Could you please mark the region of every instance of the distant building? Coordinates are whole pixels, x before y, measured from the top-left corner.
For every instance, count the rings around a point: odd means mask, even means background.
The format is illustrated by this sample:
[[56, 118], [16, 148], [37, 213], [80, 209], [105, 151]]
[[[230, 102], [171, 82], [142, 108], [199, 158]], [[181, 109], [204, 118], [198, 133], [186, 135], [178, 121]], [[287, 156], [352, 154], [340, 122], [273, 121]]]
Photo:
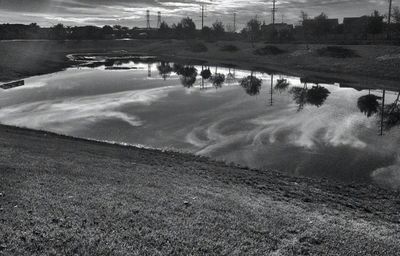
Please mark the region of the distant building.
[[285, 31], [289, 30], [289, 31], [293, 30], [294, 26], [292, 24], [282, 23], [268, 24], [267, 26], [265, 23], [261, 26], [261, 30], [264, 31], [272, 31], [273, 27], [279, 33], [281, 31]]
[[265, 39], [269, 40], [274, 38], [283, 41], [291, 40], [293, 37], [293, 33], [294, 27], [292, 24], [282, 23], [269, 24], [267, 25], [264, 23], [261, 27], [261, 31]]
[[324, 25], [327, 31], [334, 31], [339, 25], [339, 19], [335, 19], [326, 19], [322, 20], [316, 19], [312, 19], [304, 20], [302, 23], [303, 27], [306, 29], [312, 29], [316, 27], [316, 25], [320, 24], [324, 24]]

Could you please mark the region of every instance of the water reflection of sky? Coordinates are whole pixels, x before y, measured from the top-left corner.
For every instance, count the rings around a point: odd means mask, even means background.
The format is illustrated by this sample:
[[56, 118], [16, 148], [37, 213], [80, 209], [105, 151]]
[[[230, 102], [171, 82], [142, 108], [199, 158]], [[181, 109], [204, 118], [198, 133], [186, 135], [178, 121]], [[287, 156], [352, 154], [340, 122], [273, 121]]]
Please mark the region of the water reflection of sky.
[[[88, 68], [72, 68], [62, 72], [27, 79], [24, 86], [0, 92], [0, 119], [2, 123], [51, 131], [81, 137], [187, 151], [253, 167], [267, 169], [276, 169], [298, 175], [333, 178], [348, 181], [373, 181], [395, 187], [400, 185], [400, 164], [398, 158], [399, 131], [395, 128], [385, 131], [385, 136], [379, 136], [379, 113], [368, 118], [358, 107], [357, 99], [370, 93], [381, 97], [383, 92], [375, 90], [358, 91], [351, 88], [340, 88], [339, 84], [319, 84], [329, 92], [320, 104], [310, 100], [299, 111], [299, 104], [295, 102], [292, 88], [306, 88], [299, 78], [274, 75], [272, 87], [282, 80], [291, 84], [284, 90], [271, 89], [271, 76], [257, 72], [252, 75], [263, 81], [259, 93], [254, 96], [247, 95], [239, 80], [250, 76], [251, 72], [232, 68], [210, 67], [211, 74], [219, 73], [230, 79], [216, 89], [210, 81], [202, 81], [200, 74], [202, 67], [197, 65], [196, 81], [188, 89], [181, 85], [182, 77], [173, 72], [162, 78], [156, 64], [125, 62], [115, 66], [129, 69], [107, 69], [104, 65]], [[398, 94], [387, 91], [385, 102], [393, 102]], [[309, 99], [314, 84], [308, 83], [307, 91]]]

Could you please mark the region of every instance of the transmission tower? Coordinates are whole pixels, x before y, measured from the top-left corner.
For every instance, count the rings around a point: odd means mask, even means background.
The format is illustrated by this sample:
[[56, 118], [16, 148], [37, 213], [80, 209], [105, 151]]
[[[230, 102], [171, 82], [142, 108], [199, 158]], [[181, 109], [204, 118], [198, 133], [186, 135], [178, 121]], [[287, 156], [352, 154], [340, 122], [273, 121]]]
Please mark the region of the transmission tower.
[[146, 12], [147, 27], [147, 29], [150, 29], [151, 28], [150, 23], [150, 12], [148, 9]]
[[157, 21], [157, 28], [160, 28], [161, 24], [161, 13], [159, 10], [158, 14], [157, 18], [158, 16]]
[[202, 30], [204, 27], [204, 18], [205, 6], [203, 3], [201, 6], [201, 24]]
[[273, 0], [272, 16], [272, 21], [273, 27], [275, 25], [275, 21], [276, 7], [276, 0]]

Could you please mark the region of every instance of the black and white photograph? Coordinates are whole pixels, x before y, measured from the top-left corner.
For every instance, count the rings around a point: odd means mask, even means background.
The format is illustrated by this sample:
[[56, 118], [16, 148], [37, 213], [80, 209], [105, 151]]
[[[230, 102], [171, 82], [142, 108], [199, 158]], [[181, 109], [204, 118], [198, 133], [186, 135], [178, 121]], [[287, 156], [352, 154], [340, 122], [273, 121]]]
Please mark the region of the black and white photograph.
[[400, 0], [0, 0], [0, 256], [161, 255], [269, 255], [274, 256], [319, 255], [400, 256]]

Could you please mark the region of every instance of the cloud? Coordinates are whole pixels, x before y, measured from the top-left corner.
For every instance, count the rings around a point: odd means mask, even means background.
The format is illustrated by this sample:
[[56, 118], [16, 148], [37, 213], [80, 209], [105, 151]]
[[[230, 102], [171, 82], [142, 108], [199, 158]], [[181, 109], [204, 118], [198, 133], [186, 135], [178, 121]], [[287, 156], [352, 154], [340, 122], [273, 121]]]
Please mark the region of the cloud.
[[32, 128], [49, 130], [68, 134], [82, 127], [86, 127], [90, 124], [98, 122], [102, 120], [119, 120], [127, 123], [132, 126], [140, 126], [144, 123], [137, 117], [126, 113], [120, 109], [127, 105], [134, 104], [148, 105], [163, 97], [167, 96], [172, 87], [161, 87], [161, 88], [142, 90], [128, 91], [91, 96], [66, 98], [61, 100], [57, 99], [30, 103], [19, 104], [6, 107], [0, 109], [0, 118], [4, 124], [19, 126], [24, 126]]
[[[252, 1], [244, 0], [211, 0], [207, 1], [193, 0], [71, 0], [0, 0], [0, 22], [16, 23], [20, 22], [24, 23], [35, 22], [47, 26], [53, 21], [63, 22], [69, 25], [86, 24], [98, 25], [113, 24], [119, 24], [131, 27], [145, 25], [145, 10], [150, 9], [153, 14], [153, 23], [156, 22], [156, 12], [161, 11], [167, 23], [173, 23], [186, 16], [191, 16], [199, 25], [200, 19], [200, 3], [206, 3], [207, 14], [206, 25], [210, 24], [218, 18], [226, 23], [232, 23], [234, 11], [238, 14], [237, 19], [239, 26], [243, 26], [250, 18], [256, 15], [262, 20], [271, 21], [271, 1], [257, 0]], [[300, 10], [304, 10], [313, 17], [323, 11], [332, 17], [357, 16], [371, 13], [375, 9], [385, 12], [387, 8], [385, 1], [367, 0], [277, 0], [277, 16], [292, 23], [297, 23]]]
[[400, 187], [400, 163], [399, 159], [398, 159], [396, 164], [386, 167], [380, 168], [376, 170], [371, 173], [371, 177], [374, 182], [385, 187], [389, 187], [395, 189], [399, 189]]

